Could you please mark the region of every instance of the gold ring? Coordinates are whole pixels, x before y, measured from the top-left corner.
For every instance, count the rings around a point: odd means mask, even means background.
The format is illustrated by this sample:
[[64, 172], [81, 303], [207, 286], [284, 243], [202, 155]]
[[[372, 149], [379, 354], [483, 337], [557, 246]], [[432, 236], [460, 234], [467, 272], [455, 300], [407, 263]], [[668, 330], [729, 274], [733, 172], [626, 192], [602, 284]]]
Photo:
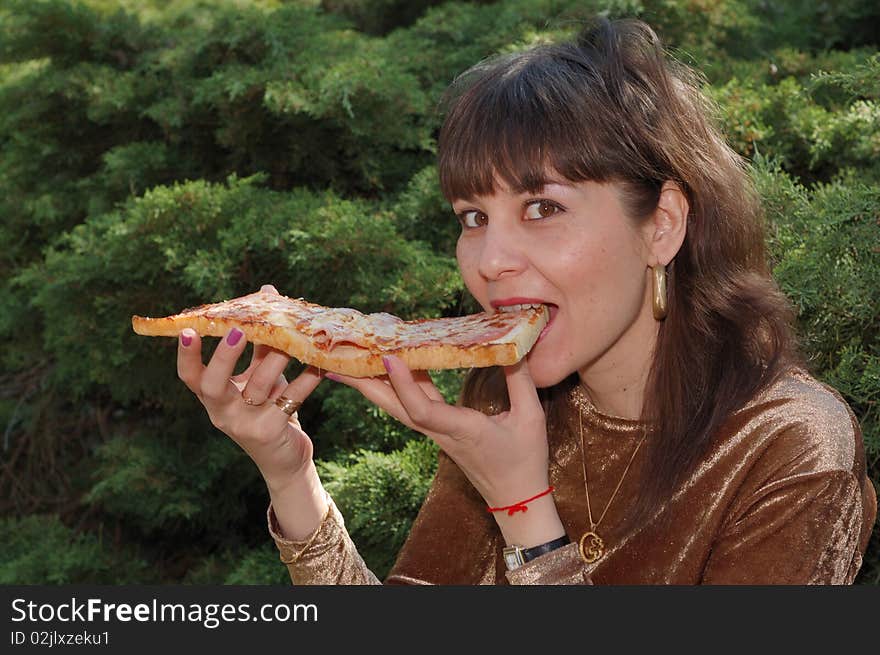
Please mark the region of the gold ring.
[[284, 396], [279, 396], [274, 402], [283, 412], [289, 416], [291, 416], [302, 406], [302, 402], [292, 400]]
[[253, 399], [247, 396], [244, 396], [244, 394], [242, 394], [243, 399], [245, 403], [246, 404], [250, 406], [254, 406], [258, 405]]

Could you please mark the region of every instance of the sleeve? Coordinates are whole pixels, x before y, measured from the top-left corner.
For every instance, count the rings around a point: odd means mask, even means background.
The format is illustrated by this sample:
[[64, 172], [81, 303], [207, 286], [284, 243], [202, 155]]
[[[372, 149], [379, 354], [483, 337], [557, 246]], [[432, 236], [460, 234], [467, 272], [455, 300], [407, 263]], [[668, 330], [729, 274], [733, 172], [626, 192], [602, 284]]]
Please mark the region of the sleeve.
[[703, 584], [850, 584], [862, 563], [859, 545], [863, 514], [861, 486], [853, 472], [840, 470], [818, 472], [796, 473], [764, 484], [748, 497], [733, 520], [729, 521], [714, 543], [702, 580]]
[[310, 585], [354, 585], [381, 584], [377, 577], [370, 571], [356, 549], [345, 527], [344, 520], [331, 496], [326, 494], [328, 509], [322, 521], [314, 533], [304, 541], [292, 541], [282, 535], [271, 502], [267, 511], [268, 529], [278, 549], [281, 562], [287, 566], [293, 584]]
[[593, 584], [588, 574], [583, 561], [580, 556], [577, 543], [571, 543], [561, 548], [541, 556], [506, 574], [507, 579], [511, 585], [558, 585]]

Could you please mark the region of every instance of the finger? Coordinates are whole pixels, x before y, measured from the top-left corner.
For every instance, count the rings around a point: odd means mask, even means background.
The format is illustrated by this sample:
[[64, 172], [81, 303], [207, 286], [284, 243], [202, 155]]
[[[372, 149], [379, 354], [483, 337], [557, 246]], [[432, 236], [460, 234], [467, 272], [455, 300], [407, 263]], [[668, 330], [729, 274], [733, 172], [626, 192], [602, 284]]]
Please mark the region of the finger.
[[264, 344], [254, 344], [251, 361], [247, 370], [241, 374], [243, 376], [245, 373], [249, 373], [260, 364], [260, 363], [270, 351], [270, 347]]
[[233, 370], [247, 343], [246, 336], [240, 328], [235, 327], [231, 329], [218, 345], [202, 376], [200, 388], [204, 397], [212, 399], [220, 399], [225, 395], [238, 392], [230, 381]]
[[287, 354], [272, 348], [262, 359], [257, 367], [252, 371], [242, 392], [242, 396], [253, 405], [261, 405], [266, 401], [279, 377], [289, 364], [291, 358]]
[[283, 374], [278, 377], [271, 391], [267, 400], [273, 400], [281, 395], [286, 388], [289, 383]]
[[296, 413], [286, 414], [276, 403], [280, 397], [297, 403], [302, 404], [320, 383], [322, 378], [319, 372], [315, 367], [309, 366], [298, 376], [283, 388], [280, 393], [275, 396], [272, 403], [267, 403], [263, 412], [263, 417], [270, 425], [272, 429], [280, 429], [290, 419], [295, 417]]
[[324, 375], [329, 379], [345, 384], [357, 390], [367, 399], [409, 427], [415, 429], [415, 425], [403, 406], [388, 378], [357, 378], [336, 373], [328, 373]]
[[[273, 399], [279, 395], [286, 387], [288, 383], [284, 375], [280, 375], [273, 386], [273, 388], [269, 396], [270, 399]], [[247, 382], [246, 380], [238, 381], [239, 376], [234, 376], [229, 379], [239, 392], [241, 392], [245, 389]]]
[[204, 369], [201, 357], [201, 340], [198, 334], [190, 328], [185, 328], [180, 334], [178, 340], [177, 363], [177, 375], [194, 394], [199, 395], [201, 379]]
[[402, 360], [393, 356], [387, 356], [382, 358], [388, 372], [388, 377], [398, 397], [406, 412], [421, 431], [425, 429], [455, 438], [459, 438], [472, 432], [472, 413], [484, 418], [481, 414], [469, 409], [450, 406], [444, 401], [430, 398], [414, 379], [412, 373]]
[[427, 371], [420, 370], [418, 371], [412, 371], [413, 378], [423, 390], [430, 399], [440, 401], [445, 402], [445, 399], [436, 386]]
[[530, 375], [526, 359], [522, 358], [517, 364], [503, 367], [510, 400], [511, 412], [523, 415], [534, 413], [536, 410], [543, 411], [536, 387]]
[[[230, 378], [241, 390], [253, 372], [262, 362], [265, 357], [268, 353], [277, 350], [265, 344], [254, 344], [252, 351], [251, 361], [246, 369], [240, 373]], [[241, 385], [237, 384], [241, 381]]]

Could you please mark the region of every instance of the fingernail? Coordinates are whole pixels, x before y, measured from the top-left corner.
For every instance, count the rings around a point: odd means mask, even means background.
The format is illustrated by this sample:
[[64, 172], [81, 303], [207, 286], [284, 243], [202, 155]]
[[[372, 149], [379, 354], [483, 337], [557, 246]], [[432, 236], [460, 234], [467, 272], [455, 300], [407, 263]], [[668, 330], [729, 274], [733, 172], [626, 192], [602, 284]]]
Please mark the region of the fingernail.
[[227, 343], [231, 346], [235, 346], [240, 340], [243, 334], [241, 330], [237, 328], [233, 328], [229, 334], [227, 338]]
[[333, 373], [327, 372], [324, 375], [324, 377], [330, 379], [334, 381], [339, 382], [340, 380], [339, 376]]
[[384, 366], [386, 370], [389, 374], [392, 372], [392, 364], [390, 358], [386, 357], [382, 357], [382, 361]]
[[183, 331], [180, 335], [180, 340], [184, 348], [185, 347], [189, 347], [192, 342], [192, 335], [187, 334]]

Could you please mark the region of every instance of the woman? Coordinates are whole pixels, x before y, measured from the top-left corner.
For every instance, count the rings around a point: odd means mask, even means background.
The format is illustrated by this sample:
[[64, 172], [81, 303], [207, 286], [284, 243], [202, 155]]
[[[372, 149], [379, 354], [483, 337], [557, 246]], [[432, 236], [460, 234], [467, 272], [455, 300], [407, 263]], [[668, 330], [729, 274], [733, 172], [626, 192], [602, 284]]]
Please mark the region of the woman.
[[[516, 366], [470, 371], [458, 406], [447, 405], [424, 372], [410, 372], [399, 358], [386, 358], [387, 378], [356, 379], [330, 374], [325, 377], [350, 385], [407, 425], [435, 440], [442, 449], [436, 478], [386, 583], [522, 584], [657, 583], [851, 583], [859, 568], [876, 512], [876, 496], [867, 475], [859, 425], [841, 396], [805, 372], [790, 331], [791, 314], [768, 272], [758, 202], [742, 164], [708, 121], [709, 108], [688, 69], [666, 59], [656, 36], [643, 22], [600, 22], [584, 31], [575, 43], [541, 47], [481, 63], [456, 81], [439, 141], [441, 186], [462, 226], [456, 253], [465, 284], [486, 311], [502, 311], [513, 304], [542, 303], [551, 307], [551, 321], [528, 356]], [[288, 385], [281, 375], [289, 357], [259, 347], [247, 372], [228, 381], [246, 340], [234, 329], [204, 368], [196, 334], [181, 334], [178, 374], [201, 399], [215, 424], [249, 452], [270, 490], [269, 528], [295, 583], [379, 583], [358, 555], [332, 499], [324, 492], [312, 461], [312, 443], [291, 414], [321, 380], [311, 368]]]

